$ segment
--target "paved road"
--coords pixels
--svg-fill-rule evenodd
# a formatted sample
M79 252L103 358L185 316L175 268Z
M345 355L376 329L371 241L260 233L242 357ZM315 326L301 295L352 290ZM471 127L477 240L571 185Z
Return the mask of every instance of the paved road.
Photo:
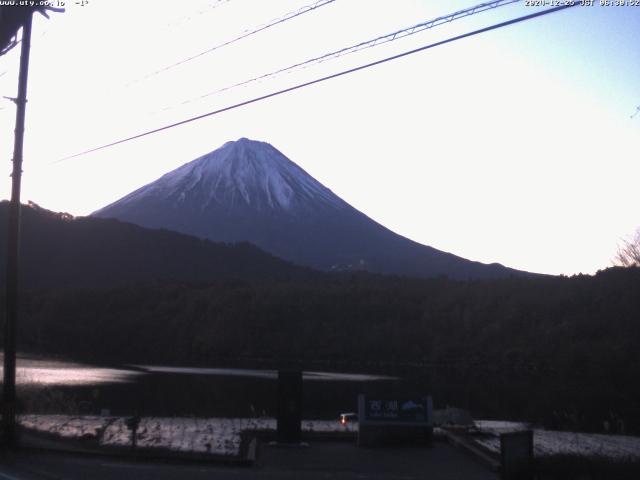
M361 449L352 444L341 442L319 442L311 444L308 448L277 448L266 446L261 447L259 462L255 465L246 467L205 464L135 461L57 453L21 452L3 456L0 466L0 480L125 480L129 479L146 480L200 479L215 480L222 479L243 480L247 479L272 480L287 480L291 479L312 480L328 479L347 480L385 479L392 480L412 480L416 479L443 480L497 480L497 476L463 453L446 444L437 442L433 448Z

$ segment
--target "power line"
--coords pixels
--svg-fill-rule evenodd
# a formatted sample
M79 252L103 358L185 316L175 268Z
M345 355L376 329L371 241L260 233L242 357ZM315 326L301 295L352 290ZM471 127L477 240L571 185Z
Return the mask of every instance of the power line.
M157 70L146 75L142 80L147 79L158 74L171 69L205 55L221 48L227 46L272 27L292 19L326 5L334 2L336 0L317 0L314 4L306 5L294 11L289 12L282 16L252 29L246 29L241 34L234 38L223 42L199 53Z
M188 14L179 18L179 19L167 25L168 27L180 25L184 23L192 20L194 16L199 15L204 15L210 13L219 7L229 2L231 0L215 0L209 5L204 9L198 10L191 14Z
M409 36L431 28L482 12L515 3L521 0L492 0L475 6L433 19L393 32L313 58L246 80L204 94L184 101L179 105L184 105L193 102L258 81L312 65L330 59L337 58ZM169 110L175 107L167 107L162 110Z
M509 20L433 43L379 60L300 84L257 97L203 114L125 138L97 147L58 159L51 163L57 163L111 147L169 129L244 106L287 93L306 87L362 70L446 44L511 25L519 23L579 5L575 2Z

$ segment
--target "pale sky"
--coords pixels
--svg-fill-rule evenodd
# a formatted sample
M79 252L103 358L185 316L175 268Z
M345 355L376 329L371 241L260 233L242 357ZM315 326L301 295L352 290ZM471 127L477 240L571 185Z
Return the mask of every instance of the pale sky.
M34 20L28 99L22 198L47 208L84 216L229 140L246 137L270 143L349 203L383 225L415 241L474 260L500 263L518 269L555 274L593 273L610 265L619 241L640 226L638 194L640 115L630 118L640 103L640 7L577 7L443 46L95 153L56 163L61 157L270 92L535 11L522 2L486 12L351 55L220 94L198 98L219 88L480 3L476 1L412 0L339 0L157 75L148 75L316 0L151 1L89 0L85 7L67 0L67 12ZM0 96L15 96L19 49L0 58ZM0 127L5 133L0 147L7 161L12 155L15 108L4 98L0 102ZM11 165L6 162L0 197L9 198Z

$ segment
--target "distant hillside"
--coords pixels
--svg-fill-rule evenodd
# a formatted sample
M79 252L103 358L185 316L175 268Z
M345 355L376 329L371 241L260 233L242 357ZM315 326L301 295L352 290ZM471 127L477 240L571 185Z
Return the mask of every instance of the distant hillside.
M31 204L22 208L21 286L28 288L107 286L132 282L143 282L159 280L206 281L223 278L254 279L276 279L280 280L304 278L316 275L313 271L292 265L267 253L248 243L232 244L220 244L165 230L153 230L115 220L84 217L75 218L67 214L55 213ZM0 267L4 273L6 261L6 238L8 202L4 201L0 203ZM2 273L0 283L4 283L5 279Z

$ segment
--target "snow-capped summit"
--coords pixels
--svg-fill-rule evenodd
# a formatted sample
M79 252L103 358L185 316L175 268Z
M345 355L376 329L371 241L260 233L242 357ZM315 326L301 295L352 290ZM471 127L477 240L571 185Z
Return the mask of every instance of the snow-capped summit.
M202 210L212 207L264 209L304 210L312 203L320 203L327 208L344 208L347 204L268 143L242 138L236 141L227 142L220 148L194 160L167 174L151 184L141 188L116 203L125 204L151 198L170 202L175 208L186 201L195 201Z
M325 270L368 270L377 272L421 276L446 275L455 278L483 278L504 276L519 273L496 264L487 265L467 260L414 242L392 232L349 205L312 177L270 144L242 138L231 142L180 167L93 214L99 217L111 217L153 228L164 228L218 241L229 242L248 241L278 256L296 263Z

